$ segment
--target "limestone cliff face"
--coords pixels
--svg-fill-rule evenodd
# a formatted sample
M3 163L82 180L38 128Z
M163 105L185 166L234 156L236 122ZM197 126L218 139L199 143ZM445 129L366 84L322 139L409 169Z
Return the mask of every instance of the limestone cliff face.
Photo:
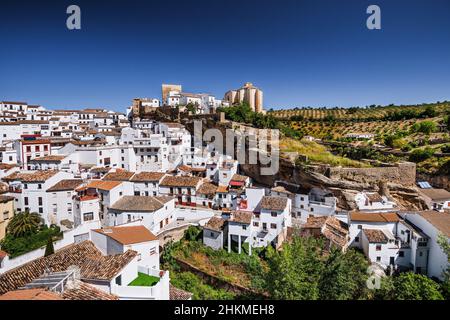
M418 180L427 181L429 181L434 187L439 188L443 188L449 191L450 191L450 176L445 174L439 175L418 174Z

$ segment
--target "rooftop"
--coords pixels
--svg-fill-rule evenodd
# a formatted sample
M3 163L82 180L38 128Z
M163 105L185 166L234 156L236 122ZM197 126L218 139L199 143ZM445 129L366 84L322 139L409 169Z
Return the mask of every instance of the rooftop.
M105 235L124 245L139 243L158 240L155 235L151 232L144 226L124 226L122 227L111 227L100 229L96 229L92 231L94 231Z
M40 277L46 272L60 272L68 270L72 266L76 266L80 268L81 279L102 280L110 280L116 276L124 267L136 257L137 252L129 250L122 254L106 256L103 256L91 241L84 241L79 243L73 244L56 251L50 256L38 258L6 272L0 275L0 294L20 288Z
M350 217L351 221L373 222L398 222L399 218L397 214L392 212L388 213L365 213L356 211L350 213Z
M141 173L136 173L131 179L130 181L137 182L150 182L159 181L163 176L164 178L165 173L159 172L139 172Z
M160 209L168 202L175 198L164 196L150 196L152 197L146 196L123 196L120 200L116 201L109 209L127 212L153 212Z
M238 211L232 212L232 213L230 221L237 222L237 223L250 224L253 214L252 212Z
M214 216L205 224L204 228L205 228L219 232L223 230L225 224L225 220L223 218Z
M123 170L119 170L115 172L110 172L105 175L102 180L107 181L129 181L130 179L134 174L134 172L131 172Z
M424 212L419 212L417 213L421 216L447 237L450 237L450 213L442 213L435 211L422 211Z
M66 179L60 181L48 189L47 188L47 192L67 191L74 190L83 183L83 180L79 179Z
M271 196L264 196L261 201L261 208L266 210L270 210L281 211L285 209L289 200L285 197Z
M198 177L178 176L166 176L162 181L160 184L161 186L178 187L190 187L195 188L202 179L202 178Z
M371 243L386 243L388 242L388 238L385 233L381 230L377 229L363 229L363 231L367 238L370 244Z
M433 189L420 189L419 192L428 197L434 201L443 201L450 200L450 192L444 189L437 189L431 188Z

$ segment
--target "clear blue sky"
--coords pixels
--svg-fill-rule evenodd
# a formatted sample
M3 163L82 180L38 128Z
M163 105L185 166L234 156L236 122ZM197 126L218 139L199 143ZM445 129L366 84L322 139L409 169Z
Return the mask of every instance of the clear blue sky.
M213 93L221 99L225 91L239 87L245 82L252 82L264 91L266 108L290 108L298 106L348 106L378 104L404 104L450 100L450 1L446 0L370 0L316 0L302 1L248 0L242 1L224 0L82 1L78 0L40 1L1 0L0 5L1 18L0 23L0 100L18 100L53 108L104 107L124 111L134 97L160 97L160 83L178 83L184 85L184 91ZM71 4L79 4L82 12L82 31L70 31L66 29L66 7ZM382 30L369 31L366 27L366 7L371 4L380 5L382 13Z

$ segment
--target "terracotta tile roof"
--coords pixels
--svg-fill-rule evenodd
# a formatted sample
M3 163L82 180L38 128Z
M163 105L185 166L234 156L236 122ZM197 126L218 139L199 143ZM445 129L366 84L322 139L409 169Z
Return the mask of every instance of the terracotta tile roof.
M16 290L10 291L0 296L0 300L64 300L59 295L46 289L26 289L22 290Z
M249 177L247 176L236 174L234 174L231 179L231 181L235 181L242 182L248 181L246 180L249 179Z
M114 203L109 209L127 212L153 212L162 208L164 204L174 199L173 197L163 196L124 196Z
M350 213L350 217L351 221L373 222L398 222L399 218L397 214L395 213L366 213L355 211L357 212L352 212Z
M33 260L18 267L8 271L0 275L0 294L17 289L17 288L21 287L42 275L47 268L52 272L66 271L70 266L75 265L81 267L89 256L101 256L100 252L91 241L84 241L80 243L71 245L56 251L54 254L47 257L43 257Z
M322 227L325 223L328 217L324 216L320 217L308 217L306 223L305 222L302 226L302 229L307 229L322 228Z
M49 156L45 156L37 158L31 159L32 162L61 162L67 156L63 155L47 155Z
M228 186L223 185L219 185L217 188L216 193L227 193L228 191Z
M420 212L416 213L421 216L431 224L442 233L448 237L450 237L450 213L442 213L435 211L422 211L424 212Z
M180 165L179 167L178 165L178 169L186 172L205 172L206 170L206 168L194 168L190 166L184 165Z
M130 179L134 174L134 172L131 172L123 170L118 171L114 172L110 172L105 175L102 180L107 181L129 181Z
M252 212L236 211L234 212L232 212L230 220L234 222L246 224L250 224L253 214Z
M388 238L382 230L376 229L363 229L363 231L369 242L370 243L386 243L388 242Z
M155 235L151 232L144 226L124 226L122 227L109 227L101 229L96 229L92 231L94 231L105 235L111 238L124 245L126 245L138 243L158 240Z
M127 265L137 256L137 252L132 250L128 250L122 254L110 255L106 256L98 255L93 255L85 258L81 267L81 276L82 280L105 280L110 281Z
M4 181L8 181L19 180L23 182L44 182L59 172L55 170L46 170L44 171L36 171L31 173L27 173L15 172L8 176L3 178Z
M198 177L178 176L166 176L162 181L160 184L161 186L176 187L190 187L195 188L202 179L202 178Z
M20 180L21 173L18 171L16 171L11 174L2 178L3 181L9 181Z
M87 188L93 188L106 191L109 191L123 183L120 181L111 181L95 180L91 180L86 187Z
M165 173L157 172L141 172L136 174L129 180L135 182L149 182L160 181L161 178L164 177Z
M264 196L261 201L261 207L262 209L271 210L281 211L285 209L289 200L285 197L273 196Z
M420 189L420 193L421 193L428 197L434 201L441 201L450 200L450 192L444 189L436 189L432 188L434 189Z
M213 195L217 192L215 191L219 188L217 186L209 182L206 182L202 183L197 191L198 194Z
M184 290L177 288L170 284L169 287L169 299L172 300L189 300L191 299L193 294Z
M96 288L95 287L83 282L79 282L79 284L74 288L66 289L62 295L64 300L119 300L119 298L113 294L109 294Z
M83 180L79 179L65 179L60 181L48 189L47 188L47 192L67 191L74 190L83 183Z
M205 228L216 231L223 231L224 225L225 225L225 221L223 218L214 216L205 224L204 228Z

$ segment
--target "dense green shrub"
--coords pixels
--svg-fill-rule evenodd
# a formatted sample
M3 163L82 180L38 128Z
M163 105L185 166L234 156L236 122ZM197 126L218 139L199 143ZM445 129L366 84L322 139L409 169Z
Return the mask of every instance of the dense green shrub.
M8 252L9 256L13 258L34 250L42 247L46 245L49 238L57 239L62 237L62 233L58 226L52 226L49 228L45 226L40 230L33 234L22 237L15 237L11 234L7 234L6 236L0 243L2 250Z

